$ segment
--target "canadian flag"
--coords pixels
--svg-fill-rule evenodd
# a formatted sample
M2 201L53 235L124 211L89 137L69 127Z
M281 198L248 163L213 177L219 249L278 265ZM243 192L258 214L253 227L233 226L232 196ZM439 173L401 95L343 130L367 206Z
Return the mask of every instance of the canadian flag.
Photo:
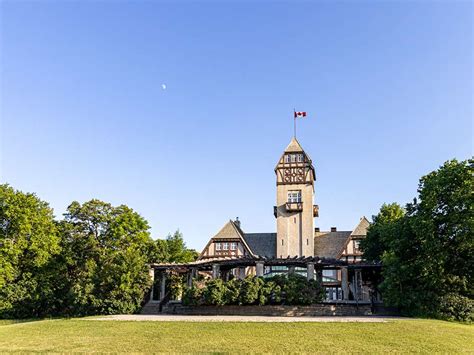
M300 117L306 117L306 114L308 113L304 112L299 112L295 111L294 114L294 116L295 118Z

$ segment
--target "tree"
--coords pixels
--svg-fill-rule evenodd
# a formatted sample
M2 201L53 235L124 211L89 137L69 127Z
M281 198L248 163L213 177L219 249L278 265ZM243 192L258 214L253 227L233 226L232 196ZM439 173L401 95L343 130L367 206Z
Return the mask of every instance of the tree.
M168 262L185 263L193 261L197 259L199 253L193 249L187 248L185 243L183 237L182 233L178 229L173 235L169 234L165 240L157 239L154 243L154 245L150 251L150 262Z
M75 314L98 314L133 313L139 309L145 293L150 286L148 271L149 252L152 241L149 234L149 227L147 221L124 204L114 208L111 204L96 200L92 200L82 204L74 201L68 208L60 227L64 252L62 256L67 269L69 286L68 300L69 312Z
M405 214L404 210L398 203L393 203L389 204L383 204L379 213L375 216L373 216L373 222L368 229L366 238L361 241L361 247L364 252L364 258L371 261L380 261L382 257L383 252L387 250L390 238L386 239L391 236L396 228L396 222L400 220Z
M413 315L422 315L464 320L472 320L474 308L472 281L474 269L474 197L473 193L474 183L473 159L460 162L453 160L447 162L439 169L421 178L418 190L419 197L405 207L406 213L402 214L400 208L393 205L384 205L378 215L374 217L374 223L369 229L366 240L362 245L369 260L382 260L383 266L382 274L384 278L381 287L385 302L397 306L406 313Z
M0 317L15 317L40 316L54 312L56 301L54 295L56 291L54 258L61 250L52 211L48 204L33 194L26 194L15 190L7 185L0 185Z

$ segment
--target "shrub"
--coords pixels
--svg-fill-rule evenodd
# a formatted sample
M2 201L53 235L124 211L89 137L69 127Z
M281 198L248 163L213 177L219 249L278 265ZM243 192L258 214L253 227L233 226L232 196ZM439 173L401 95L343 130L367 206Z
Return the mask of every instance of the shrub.
M235 278L225 283L226 288L224 292L224 300L225 304L237 304L239 300L240 291L242 286L241 284L242 284L241 280Z
M226 287L224 283L221 279L214 279L207 282L206 286L203 292L203 298L204 304L211 305L225 305L225 297Z
M260 277L248 276L243 280L235 279L225 282L219 279L210 280L199 284L195 282L191 288L185 289L183 296L183 304L188 305L228 305L232 304L247 305L260 304L258 305L275 304L279 304L306 305L319 302L323 299L324 294L321 286L315 281L308 281L305 277L298 275L279 275L268 279L264 279Z
M259 298L259 292L264 283L263 279L258 277L251 276L247 276L241 283L241 288L239 296L239 304L246 305L244 304L250 305L255 303Z
M454 293L450 293L442 297L440 301L439 306L438 314L443 318L449 320L455 320L459 321L470 322L474 321L474 300Z
M195 306L203 304L203 288L199 288L194 282L192 286L193 287L185 288L185 289L183 293L182 301L184 305L191 306Z

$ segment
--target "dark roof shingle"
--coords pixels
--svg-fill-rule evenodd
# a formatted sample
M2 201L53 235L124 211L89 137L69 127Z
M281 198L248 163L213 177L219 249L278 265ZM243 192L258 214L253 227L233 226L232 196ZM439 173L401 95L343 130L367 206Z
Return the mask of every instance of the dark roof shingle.
M329 258L337 258L340 252L344 246L347 240L351 236L351 231L340 231L336 232L315 232L315 241L314 245L315 249L315 256Z
M276 256L276 233L245 233L244 238L251 250L254 254L259 256L273 258Z

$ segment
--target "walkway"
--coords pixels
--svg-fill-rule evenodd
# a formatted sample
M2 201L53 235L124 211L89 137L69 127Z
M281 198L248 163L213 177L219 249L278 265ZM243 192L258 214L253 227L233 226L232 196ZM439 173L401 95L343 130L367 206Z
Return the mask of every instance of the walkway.
M105 316L90 318L84 318L84 320L115 321L176 321L199 322L385 322L389 320L404 319L397 317L360 316L352 317L333 316L319 317L299 317L245 316L230 316L226 315L218 316L176 315L114 315L110 316Z

